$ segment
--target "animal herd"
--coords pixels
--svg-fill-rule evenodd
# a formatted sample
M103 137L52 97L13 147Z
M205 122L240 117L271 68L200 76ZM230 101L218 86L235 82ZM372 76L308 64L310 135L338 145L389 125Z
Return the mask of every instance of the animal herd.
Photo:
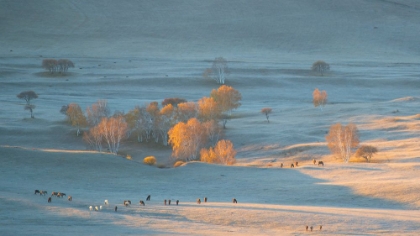
M317 163L317 160L315 159L313 159L313 164L316 165L318 163L318 166L324 166L324 162L322 161L318 161ZM296 161L296 162L290 164L290 168L293 168L298 167L299 163L299 162ZM282 162L280 165L280 168L284 168L282 167L284 166Z
M61 192L52 192L51 196L49 197L47 201L49 202L47 203L51 203L52 201L52 197L54 196L58 198L62 198L67 195L66 194ZM43 196L47 194L47 191L43 190L40 190L36 189L34 193L35 195L38 194L41 196ZM72 196L69 196L67 197L68 201L72 201Z

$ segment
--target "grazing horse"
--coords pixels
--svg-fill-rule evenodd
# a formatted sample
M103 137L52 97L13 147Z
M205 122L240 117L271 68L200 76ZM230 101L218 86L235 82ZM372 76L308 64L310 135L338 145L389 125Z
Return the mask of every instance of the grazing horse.
M117 206L115 206L114 211L117 212Z
M68 196L68 201L72 201L72 196Z
M129 200L124 200L123 204L127 207L129 205L131 205L131 201Z
M59 197L63 198L63 196L67 196L65 195L67 194L58 192L57 195L57 197Z
M207 197L204 197L204 202L207 202Z
M95 206L95 211L99 211L98 206Z
M167 200L165 198L164 203L164 205L167 205Z
M233 197L232 202L236 204L237 203L237 199L235 197L234 199Z
M201 204L201 199L199 197L197 200L198 205L199 204Z
M109 203L108 200L105 200L104 203L106 205L110 204Z
M36 193L41 194L39 190L35 190L35 193L33 194L38 194Z
M317 163L316 159L313 159L313 164L316 165L316 161Z
M283 163L281 163L280 167L283 168Z
M292 168L294 168L294 164L292 162L291 167Z
M318 161L318 167L320 165L324 166L324 165L323 161Z
M310 226L310 231L313 231L313 226Z
M143 200L141 200L139 201L140 205L146 206L145 205L145 204Z
M306 226L306 230L307 232L309 227L307 226Z
M92 211L93 209L93 207L91 206L89 206L89 210Z
M151 195L148 195L146 199L146 201L150 201Z
M322 225L320 225L320 230L322 230Z
M168 205L171 205L171 200L169 198L168 203Z
M51 198L50 196L48 199L48 203L50 203L52 199Z
M58 192L52 192L51 196L57 196Z
M176 205L180 204L179 203L179 200L176 200Z
M42 190L38 193L40 193L40 195L44 195L47 194L47 191Z
M298 162L296 160L295 165L297 168L298 166Z

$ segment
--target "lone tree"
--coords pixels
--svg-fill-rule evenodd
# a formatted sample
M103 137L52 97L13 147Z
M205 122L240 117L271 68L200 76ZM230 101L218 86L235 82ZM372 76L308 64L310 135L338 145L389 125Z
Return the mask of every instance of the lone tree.
M24 99L26 102L24 109L27 110L29 110L31 114L31 118L34 118L33 111L34 108L35 110L35 105L33 105L30 103L32 99L34 99L38 98L38 95L33 91L24 91L17 95L18 98L20 99Z
M327 101L327 92L325 90L321 91L317 88L316 88L313 93L313 103L315 107L321 106L321 110L324 105L325 107L325 105Z
M218 83L221 84L225 84L225 81L226 77L229 73L229 71L226 59L225 59L222 57L218 57L214 59L212 66L212 68L207 68L203 73L203 77L206 78L210 78L214 80Z
M324 73L324 72L328 71L330 68L329 64L324 61L320 60L319 60L315 62L314 62L311 68L312 71L320 73L322 76Z
M370 162L371 159L374 154L378 152L378 149L375 147L368 145L363 145L356 151L355 156L365 158L367 162Z
M352 153L352 150L356 148L359 143L358 130L355 124L350 123L346 126L343 126L339 123L338 123L331 126L328 135L326 136L326 140L331 153L342 159L344 162L348 163Z
M261 113L265 115L268 123L269 123L269 115L272 111L272 108L268 108L269 107L265 108L262 108Z

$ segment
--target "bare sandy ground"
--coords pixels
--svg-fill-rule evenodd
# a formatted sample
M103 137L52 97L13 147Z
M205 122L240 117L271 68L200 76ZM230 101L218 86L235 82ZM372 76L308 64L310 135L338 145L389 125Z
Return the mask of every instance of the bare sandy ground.
M419 80L420 72L418 39L420 30L419 5L416 1L315 1L267 1L263 3L230 1L188 2L148 1L124 2L102 1L101 5L82 1L0 1L0 75L0 235L169 235L305 235L305 225L314 226L313 234L346 235L418 235L420 231L420 153ZM99 99L106 99L112 111L128 111L136 106L170 97L181 97L194 102L219 86L201 77L203 70L211 65L211 58L225 56L232 71L226 83L242 93L242 106L233 113L233 119L227 123L225 137L233 142L238 152L238 163L231 167L193 163L177 168L160 168L145 166L141 162L145 156L155 155L160 163L168 165L173 162L170 148L127 141L121 144L121 152L132 155L132 160L113 155L91 152L59 113L61 106L73 102L77 103L84 109ZM370 164L356 158L346 165L330 155L324 138L330 124L354 122L359 127L361 143L377 146L379 151ZM71 59L77 65L66 76L50 77L39 66L46 57ZM35 90L39 96L32 120L16 95L24 90ZM47 196L34 196L34 189L63 192L73 196L73 202L55 198L47 204ZM312 106L312 91L316 88L328 91L328 103L322 110ZM330 63L332 70L323 77L309 71L312 61L323 59ZM101 211L91 213L87 207L102 205L106 198L111 203ZM269 124L260 111L264 107L272 107ZM181 200L179 206L163 206L163 199ZM143 207L137 203L149 194L153 199ZM326 162L325 167L314 166L311 162L314 158ZM195 199L209 197L209 203L196 204ZM122 201L131 198L133 205L125 208ZM301 164L298 168L287 168L296 160ZM314 19L325 27L314 27ZM238 204L231 203L233 197L238 199ZM286 168L279 168L282 162Z

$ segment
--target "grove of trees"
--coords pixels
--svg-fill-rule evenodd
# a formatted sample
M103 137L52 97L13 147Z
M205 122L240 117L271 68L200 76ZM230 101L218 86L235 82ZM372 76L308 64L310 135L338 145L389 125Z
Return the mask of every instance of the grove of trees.
M338 158L341 158L344 162L348 163L349 160L352 155L354 149L359 145L359 141L358 130L355 124L350 123L346 126L344 126L339 123L331 125L328 135L325 137L328 147L333 155L334 155Z
M68 70L68 68L74 68L74 64L71 60L65 59L61 59L57 60L55 59L44 59L42 62L42 67L46 70L47 70L52 74L56 72L63 73L67 72Z
M235 150L232 142L228 140L221 140L216 143L215 148L211 147L207 149L203 147L200 151L200 160L203 162L220 164L229 165L233 165L236 161L235 157L237 152Z
M31 115L31 118L34 118L33 111L35 109L35 105L31 104L31 100L38 98L38 96L34 91L30 90L31 91L24 91L18 94L17 97L26 101L26 103L24 107L24 110L29 110Z

